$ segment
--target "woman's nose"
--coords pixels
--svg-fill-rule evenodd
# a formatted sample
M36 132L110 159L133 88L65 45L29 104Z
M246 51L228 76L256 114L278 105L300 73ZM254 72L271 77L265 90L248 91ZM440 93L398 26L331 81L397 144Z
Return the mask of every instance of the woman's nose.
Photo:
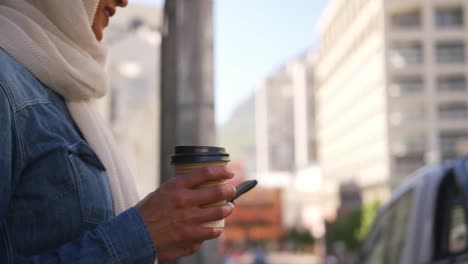
M124 7L126 7L128 4L128 0L117 0L117 6Z

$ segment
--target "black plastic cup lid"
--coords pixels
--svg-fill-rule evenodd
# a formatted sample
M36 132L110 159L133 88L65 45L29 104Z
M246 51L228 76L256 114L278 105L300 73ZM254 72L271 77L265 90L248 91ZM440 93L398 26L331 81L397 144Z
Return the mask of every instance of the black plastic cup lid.
M225 152L225 148L209 146L175 146L175 154L171 158L171 164L195 163L216 162L220 161L223 162L230 162L229 154Z

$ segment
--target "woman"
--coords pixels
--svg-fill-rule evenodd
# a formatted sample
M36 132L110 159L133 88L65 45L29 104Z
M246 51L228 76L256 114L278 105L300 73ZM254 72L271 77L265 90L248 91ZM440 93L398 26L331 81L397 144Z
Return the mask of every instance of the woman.
M200 223L222 219L228 216L233 208L232 204L211 208L200 209L200 205L232 197L236 189L228 185L195 190L192 188L206 181L232 178L233 174L222 167L206 167L191 174L173 178L139 202L132 179L124 161L119 159L109 132L91 106L93 100L106 94L106 77L104 71L105 52L100 42L105 28L118 7L126 7L126 0L0 0L0 263L153 263L156 257L161 261L173 259L194 253L203 241L220 236L222 229L201 227Z

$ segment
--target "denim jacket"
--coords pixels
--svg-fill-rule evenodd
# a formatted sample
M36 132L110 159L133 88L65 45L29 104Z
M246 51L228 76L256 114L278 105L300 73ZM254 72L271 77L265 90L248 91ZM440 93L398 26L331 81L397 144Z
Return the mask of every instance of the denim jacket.
M24 67L0 48L0 264L19 263L153 263L156 255L151 237L139 213L133 207L115 217L111 194L104 166L84 139L71 117L61 96L45 86Z

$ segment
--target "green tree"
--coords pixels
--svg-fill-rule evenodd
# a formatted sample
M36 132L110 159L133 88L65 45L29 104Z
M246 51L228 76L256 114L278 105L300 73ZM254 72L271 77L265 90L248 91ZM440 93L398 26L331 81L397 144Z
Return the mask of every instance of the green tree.
M335 223L329 225L326 238L329 245L335 242L339 241L343 241L349 250L354 251L358 249L370 230L375 216L379 207L379 201L372 202L374 203L367 204L360 208L352 211L343 217L339 218Z
M315 242L315 240L312 234L306 229L294 227L295 228L291 228L286 232L285 236L285 240L293 242L299 250L304 250L311 247Z
M362 221L360 227L357 232L357 239L361 242L365 239L371 228L375 217L377 213L380 206L380 205L379 201L375 201L372 203L368 204L363 207L361 219Z

